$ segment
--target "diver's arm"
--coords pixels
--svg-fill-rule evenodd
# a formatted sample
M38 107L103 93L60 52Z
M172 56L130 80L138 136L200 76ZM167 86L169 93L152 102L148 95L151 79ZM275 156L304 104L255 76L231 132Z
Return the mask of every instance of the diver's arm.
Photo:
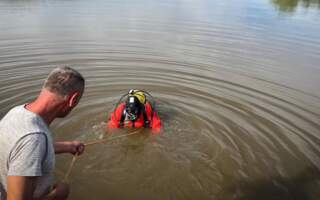
M107 128L120 128L120 123L122 115L123 112L125 108L125 104L123 103L119 105L111 115L111 116L108 122L107 123Z

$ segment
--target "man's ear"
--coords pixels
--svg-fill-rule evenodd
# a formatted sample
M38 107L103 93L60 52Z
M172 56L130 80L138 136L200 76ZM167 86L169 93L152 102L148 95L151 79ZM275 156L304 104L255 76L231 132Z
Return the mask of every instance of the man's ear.
M78 92L75 92L70 95L68 103L69 107L73 107L77 105L79 100L81 96L82 95Z

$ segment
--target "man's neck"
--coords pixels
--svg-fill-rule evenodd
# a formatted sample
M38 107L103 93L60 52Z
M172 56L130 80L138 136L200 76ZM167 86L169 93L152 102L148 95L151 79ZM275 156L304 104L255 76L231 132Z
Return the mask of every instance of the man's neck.
M40 116L47 125L49 126L51 123L55 118L54 116L50 115L48 111L47 110L42 108L38 106L36 102L32 102L32 103L26 105L25 108L30 111Z
M56 118L58 110L59 110L58 107L59 105L57 101L52 94L51 94L47 92L42 92L37 99L33 102L29 104L27 104L25 108L30 111L40 116L48 126L50 125L52 121Z

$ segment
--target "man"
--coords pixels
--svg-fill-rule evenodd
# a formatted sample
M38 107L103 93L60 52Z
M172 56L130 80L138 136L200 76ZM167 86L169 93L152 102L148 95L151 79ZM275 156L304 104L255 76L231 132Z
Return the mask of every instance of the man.
M46 80L40 93L36 100L29 104L18 106L12 109L4 116L0 122L0 200L16 200L47 199L57 200L66 199L69 193L69 186L65 183L58 183L51 189L51 184L55 160L54 154L61 153L82 154L84 150L84 145L78 141L60 142L53 143L51 133L48 127L54 119L65 117L78 103L84 91L85 80L80 73L73 69L68 67L60 67L55 69L51 72Z
M154 133L159 133L162 127L161 121L155 109L155 105L152 106L150 102L147 101L145 93L149 95L152 100L152 96L148 93L140 90L130 90L128 94L124 95L120 100L114 111L111 115L110 119L107 124L107 128L111 129L116 128L130 127L133 128L151 128ZM120 103L122 99L127 96L126 102Z

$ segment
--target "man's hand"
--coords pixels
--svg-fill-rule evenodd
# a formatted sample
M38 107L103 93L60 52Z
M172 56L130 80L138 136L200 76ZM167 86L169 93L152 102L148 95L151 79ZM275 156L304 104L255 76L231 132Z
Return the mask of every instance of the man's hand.
M74 155L80 155L84 152L85 146L84 144L79 141L67 141L65 142L55 142L54 145L55 152L56 154L63 153L70 153Z
M62 199L61 200L67 199L68 196L70 192L69 185L67 183L63 182L60 182L56 184L53 187L53 189L51 193L54 195L54 199L60 199L58 200Z
M36 200L64 200L68 197L70 192L69 185L67 183L63 182L57 182L53 187L52 191L48 194Z
M84 152L85 146L84 144L78 141L72 141L70 145L70 153L74 155L80 155Z

